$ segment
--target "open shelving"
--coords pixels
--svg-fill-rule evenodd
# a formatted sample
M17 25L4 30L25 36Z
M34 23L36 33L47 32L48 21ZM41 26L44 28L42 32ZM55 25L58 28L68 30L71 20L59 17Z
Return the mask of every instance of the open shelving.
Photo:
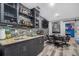
M22 26L27 26L28 28L27 24L24 23L30 22L31 24L31 18L32 18L30 13L30 9L29 9L22 4L20 2L19 7L19 24ZM22 24L21 21L25 22ZM29 27L31 27L30 25Z

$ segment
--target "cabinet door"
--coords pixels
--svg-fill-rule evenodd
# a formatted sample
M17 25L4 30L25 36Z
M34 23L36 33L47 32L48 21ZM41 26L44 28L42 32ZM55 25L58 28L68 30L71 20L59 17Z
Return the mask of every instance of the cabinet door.
M28 54L29 56L33 56L35 53L35 41L37 40L33 39L29 41L28 42Z
M0 56L3 56L4 54L4 48L3 50L2 46L0 46Z
M40 39L40 50L41 52L44 47L44 38L42 36Z
M4 47L4 55L7 56L27 56L27 42L20 42L22 43L12 44L14 45L9 45Z
M38 38L36 38L29 41L28 49L29 51L28 50L29 55L28 53L29 56L34 56L38 55L39 49L39 45L40 47Z
M44 41L42 37L39 37L38 40L38 47L37 45L38 49L38 53L39 53L43 50L44 46Z
M14 44L13 45L9 45L4 47L4 55L7 56L18 56L18 45Z
M28 46L27 48L27 42L24 42L20 43L18 47L19 47L18 51L20 52L18 52L19 56L27 56L28 52L27 50Z
M39 54L42 49L41 49L43 46L43 40L42 42L40 37L38 38L36 38L29 41L28 50L29 50L28 54L29 53L28 55L30 56L34 56Z

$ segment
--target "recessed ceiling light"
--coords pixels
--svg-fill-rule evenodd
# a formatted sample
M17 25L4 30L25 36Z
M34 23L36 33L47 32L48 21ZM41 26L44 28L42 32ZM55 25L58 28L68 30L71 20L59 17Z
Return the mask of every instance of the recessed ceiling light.
M54 3L49 3L50 6L54 6L56 4Z
M56 17L60 15L59 13L55 13L54 17L55 16Z

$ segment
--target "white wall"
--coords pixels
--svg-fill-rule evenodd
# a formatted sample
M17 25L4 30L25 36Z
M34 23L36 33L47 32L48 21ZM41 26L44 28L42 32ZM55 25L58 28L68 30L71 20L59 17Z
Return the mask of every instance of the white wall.
M64 36L65 34L65 23L62 21L60 21L60 35Z
M52 22L49 22L49 35L52 35L52 26L53 26Z

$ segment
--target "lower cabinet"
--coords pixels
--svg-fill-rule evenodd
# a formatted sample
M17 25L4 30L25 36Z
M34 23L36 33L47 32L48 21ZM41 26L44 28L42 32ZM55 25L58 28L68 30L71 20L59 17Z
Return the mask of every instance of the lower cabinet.
M35 56L39 54L42 50L44 47L44 42L43 37L38 37L40 38L37 38L25 41L13 44L7 45L2 47L2 52L4 53L1 53L5 56Z
M4 55L7 56L17 56L18 54L18 44L11 44L13 45L8 45L3 47Z
M38 37L40 38L35 38L34 41L32 39L30 43L29 41L30 47L28 47L28 50L30 50L28 55L31 56L36 56L37 55L43 50L44 46L44 41L42 37Z
M24 42L24 43L19 44L18 49L18 55L21 56L27 56L28 54L28 42Z
M3 47L4 51L3 49L4 53L4 55L7 56L24 56L28 55L27 51L28 47L27 46L27 42L20 42L20 43L9 45Z

